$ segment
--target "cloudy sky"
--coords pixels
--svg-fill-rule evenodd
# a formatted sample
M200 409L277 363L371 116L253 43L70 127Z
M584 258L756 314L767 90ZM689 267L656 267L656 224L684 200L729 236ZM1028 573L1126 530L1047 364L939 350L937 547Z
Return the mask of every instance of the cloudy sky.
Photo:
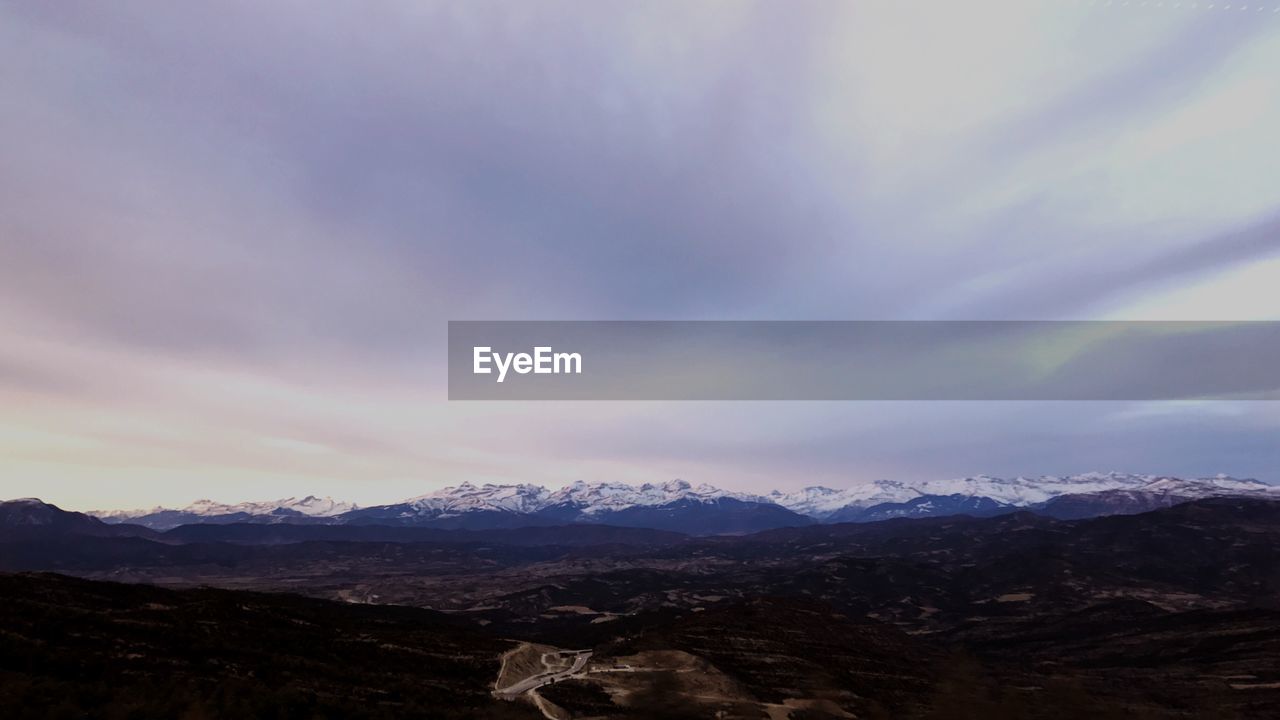
M663 481L675 477L745 489L987 474L1061 474L1095 469L1197 475L1222 472L1280 482L1280 408L1277 403L448 403L445 398L445 321L457 319L1280 319L1280 2L772 2L407 2L374 3L0 3L0 497L37 496L77 509L326 494L367 504L395 500L459 482Z

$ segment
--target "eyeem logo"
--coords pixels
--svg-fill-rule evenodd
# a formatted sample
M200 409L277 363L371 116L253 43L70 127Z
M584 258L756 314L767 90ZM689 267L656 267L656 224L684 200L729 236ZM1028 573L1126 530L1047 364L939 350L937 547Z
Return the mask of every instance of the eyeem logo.
M491 362L497 370L497 382L502 384L508 371L513 370L519 374L581 374L582 360L580 353L553 352L550 346L539 346L534 348L533 354L525 353L494 353L491 347L473 347L473 374L492 374Z

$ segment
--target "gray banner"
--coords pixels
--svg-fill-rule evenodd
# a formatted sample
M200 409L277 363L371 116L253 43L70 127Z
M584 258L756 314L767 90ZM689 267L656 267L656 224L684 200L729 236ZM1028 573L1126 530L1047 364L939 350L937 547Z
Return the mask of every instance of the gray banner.
M1280 399L1280 322L984 321L450 321L449 326L449 396L451 400L1083 400Z

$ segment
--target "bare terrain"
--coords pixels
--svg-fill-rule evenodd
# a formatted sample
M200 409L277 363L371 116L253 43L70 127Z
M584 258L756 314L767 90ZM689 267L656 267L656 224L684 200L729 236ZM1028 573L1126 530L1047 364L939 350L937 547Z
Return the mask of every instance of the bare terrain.
M22 713L49 703L84 708L123 708L121 715L156 718L187 707L212 708L212 716L226 716L232 706L213 689L233 678L248 694L310 716L370 715L441 717L427 708L447 707L459 717L632 718L1264 718L1280 712L1280 505L1260 500L1212 498L1139 515L1065 521L1021 512L990 518L951 517L787 528L736 537L620 536L569 527L405 542L307 540L266 544L218 541L204 528L197 539L20 530L4 535L0 563L11 570L49 570L86 579L7 575L4 601L16 621L5 624L4 696ZM126 711L136 696L142 711Z

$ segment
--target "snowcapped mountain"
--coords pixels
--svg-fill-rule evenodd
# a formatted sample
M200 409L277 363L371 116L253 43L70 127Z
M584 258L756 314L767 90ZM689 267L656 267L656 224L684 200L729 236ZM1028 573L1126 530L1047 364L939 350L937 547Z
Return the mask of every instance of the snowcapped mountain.
M1114 491L1149 492L1191 499L1214 496L1268 494L1280 500L1280 489L1255 480L1244 480L1223 476L1190 480L1150 475L1094 472L1070 476L1015 477L1007 479L984 475L910 483L888 480L881 480L843 490L812 486L792 493L770 493L769 500L794 511L820 519L851 515L850 510L863 510L883 504L902 504L921 497L946 497L985 498L1001 505L1016 507L1035 507L1061 496L1090 494Z
M443 517L478 511L532 514L553 508L569 507L591 516L638 506L660 506L683 500L707 502L725 497L748 502L770 502L759 496L723 490L707 484L694 485L682 480L674 480L660 484L643 484L638 486L608 482L590 483L578 481L553 492L542 486L528 484L506 485L483 484L478 486L467 482L407 500L392 507L404 506L409 514Z
M588 522L603 524L618 519L617 514L638 508L658 508L686 502L689 506L710 505L726 500L749 504L776 505L764 497L723 490L707 484L693 485L681 479L660 484L588 483L579 481L553 492L542 486L528 484L504 485L463 483L395 504L368 508L343 516L349 521L371 520L404 522L421 521L440 521L467 518L472 522L449 523L458 526L501 526L513 521L513 516L523 523Z
M580 508L584 514L590 516L637 506L661 506L676 502L689 500L706 503L723 498L756 503L771 502L761 496L724 490L704 483L694 486L685 481L677 479L666 483L634 486L623 483L588 483L579 481L550 494L547 506L570 505Z
M988 517L1012 512L1017 506L1001 503L986 497L957 495L946 496L930 495L921 495L904 502L886 502L867 507L847 506L827 516L824 521L830 523L841 522L872 522L896 518L927 517L966 515L974 517Z
M452 486L407 500L400 504L406 506L406 513L414 515L430 515L436 517L448 517L468 512L481 511L506 512L524 514L533 513L545 506L550 493L545 487L530 484L502 485L487 484L480 486L465 482L458 486Z
M907 483L889 480L880 480L839 490L818 486L807 487L800 490L786 493L774 491L767 495L770 501L799 513L818 518L825 518L845 508L866 508L885 503L902 503L925 494L953 494L924 492Z
M358 506L352 503L337 501L330 497L307 496L302 498L288 498L272 501L225 504L206 499L198 500L182 509L170 509L159 507L147 510L105 511L90 511L89 514L109 523L138 523L153 529L164 530L184 524L208 522L228 523L232 522L310 520L320 521L357 510Z
M171 509L157 507L147 510L89 511L90 514L103 519L126 519L159 512L178 512L203 517L235 514L264 515L288 512L314 517L326 517L341 514L358 508L356 504L337 501L330 497L307 496L303 498L287 498L273 501L245 502L234 504L219 503L208 499L200 499L181 509Z
M256 502L245 502L231 505L218 503L205 499L199 500L183 509L184 512L200 515L220 515L242 513L255 515L278 514L285 512L296 513L311 517L326 517L344 513L358 508L355 504L337 501L330 497L322 498L310 495L303 498L288 498L274 501Z
M1280 501L1280 489L1250 480L1241 480L1223 476L1195 480L1161 477L1135 487L1115 487L1093 492L1069 493L1056 496L1035 507L1036 512L1061 519L1080 519L1108 515L1141 513L1203 498L1228 496L1273 498Z
M843 489L816 487L758 495L724 490L707 484L693 485L683 480L635 485L613 482L576 482L556 490L533 484L479 485L466 482L393 504L366 508L313 496L267 502L227 504L201 500L183 509L92 513L109 523L130 522L161 530L192 523L259 523L386 524L478 529L583 523L668 529L697 534L712 532L742 532L815 522L862 522L884 518L958 514L987 515L1025 508L1065 518L1142 511L1199 498L1219 496L1259 496L1280 499L1280 489L1257 481L1220 476L1192 479L1111 472L1061 476L999 478L985 475L915 482L880 480Z

